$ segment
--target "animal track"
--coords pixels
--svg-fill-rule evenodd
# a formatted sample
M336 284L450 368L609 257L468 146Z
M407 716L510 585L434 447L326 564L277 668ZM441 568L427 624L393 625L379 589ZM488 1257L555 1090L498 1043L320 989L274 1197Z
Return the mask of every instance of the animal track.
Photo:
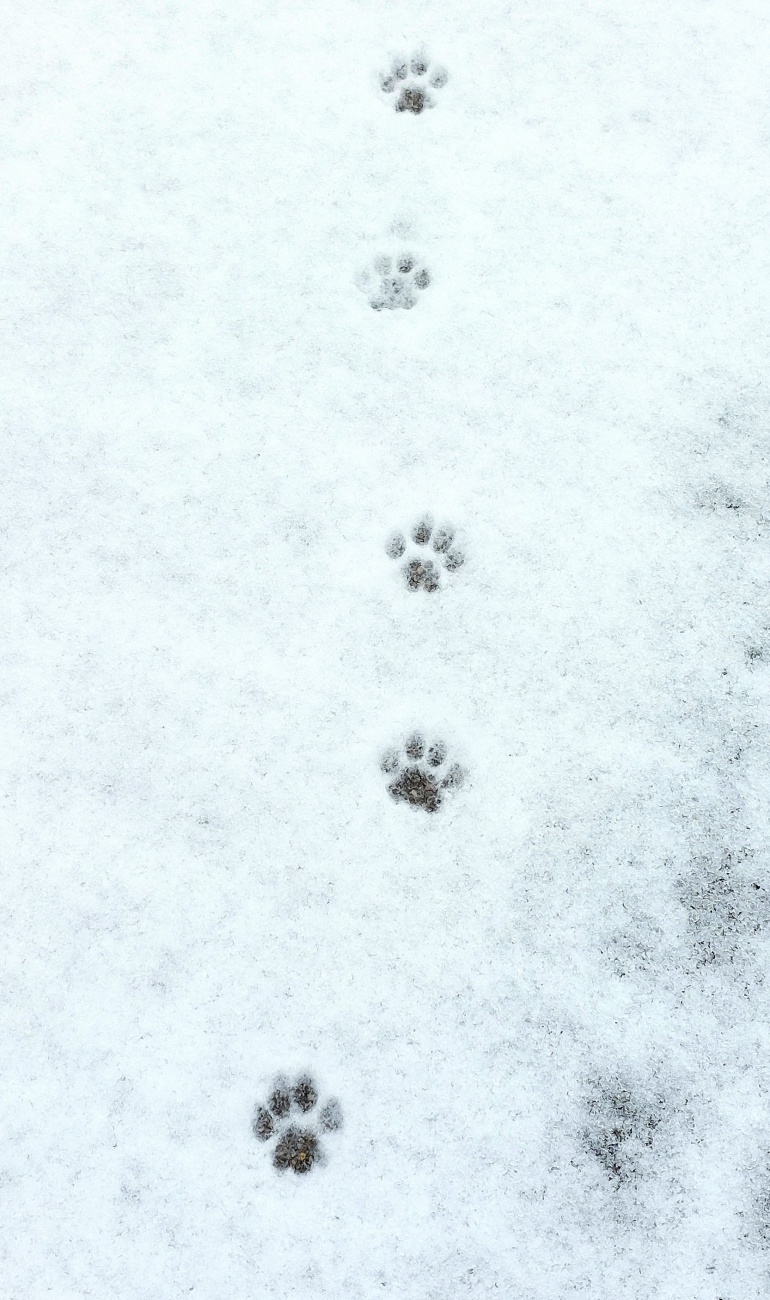
M359 287L368 294L371 307L376 311L401 309L410 310L416 305L420 292L431 284L431 275L412 253L403 252L394 258L387 255L377 257L370 268L359 278Z
M313 1165L325 1162L325 1153L318 1135L336 1132L342 1127L342 1112L337 1099L329 1099L316 1115L316 1109L319 1098L317 1087L310 1074L301 1074L291 1083L282 1075L275 1079L266 1106L258 1105L255 1110L252 1125L253 1134L262 1142L276 1141L272 1162L275 1169L281 1171L290 1169L297 1174L308 1173Z
M585 1148L601 1165L616 1187L636 1181L649 1169L651 1148L666 1111L665 1101L660 1097L643 1098L615 1081L598 1085L587 1103L589 1122L583 1133Z
M441 565L449 572L454 572L462 566L465 558L463 552L454 543L455 533L451 525L445 524L434 530L433 518L426 514L415 524L410 533L411 543L422 548L430 546L434 553L435 560L422 553L409 557L402 570L408 588L413 591L423 590L427 592L433 592L439 589ZM394 532L386 543L386 553L393 559L401 559L407 551L407 542L402 532Z
M390 71L381 75L380 86L384 94L395 94L395 108L397 112L410 112L416 115L422 113L424 109L434 107L435 101L428 88L441 89L447 84L448 74L444 66L432 64L423 52L416 51L409 60L398 58L393 60Z
M415 731L404 743L403 751L396 749L388 750L381 759L382 771L393 778L387 788L394 801L402 801L431 813L438 810L447 791L458 788L464 783L465 773L461 766L455 763L446 768L447 746L441 741L435 741L427 747L423 736Z

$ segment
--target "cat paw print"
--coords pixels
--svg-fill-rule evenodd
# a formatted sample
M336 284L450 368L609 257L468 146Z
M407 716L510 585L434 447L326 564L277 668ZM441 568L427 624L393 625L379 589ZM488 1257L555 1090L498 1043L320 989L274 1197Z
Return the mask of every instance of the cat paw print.
M402 749L390 749L381 758L381 770L392 778L388 787L389 794L397 802L402 801L431 813L439 809L447 792L459 788L464 783L465 773L458 763L446 765L448 750L443 741L435 740L429 745L420 733L415 732L407 738Z
M431 284L430 272L413 254L404 252L395 257L384 255L377 257L359 279L359 288L368 294L371 307L376 311L401 309L410 310L415 306L421 292Z
M456 571L463 565L465 557L462 551L455 543L455 533L451 525L446 524L434 529L433 516L425 515L410 530L410 542L421 549L415 554L409 555L402 569L407 587L413 591L423 590L427 592L434 592L439 589L442 568L450 573ZM391 559L398 560L407 554L408 544L403 532L394 532L386 543L386 552Z
M272 1161L274 1168L282 1172L290 1169L297 1174L308 1173L315 1163L325 1163L325 1154L319 1135L337 1132L342 1126L342 1113L339 1102L331 1098L318 1110L319 1092L311 1075L301 1074L291 1083L282 1075L275 1079L266 1105L258 1105L255 1110L252 1125L254 1136L262 1142L275 1142Z
M380 76L380 88L386 95L394 95L394 105L397 113L410 112L416 115L422 113L424 109L434 107L436 102L429 89L439 90L447 84L448 76L446 69L440 65L433 64L424 53L419 51L414 53L410 59L397 58L393 60L390 71Z

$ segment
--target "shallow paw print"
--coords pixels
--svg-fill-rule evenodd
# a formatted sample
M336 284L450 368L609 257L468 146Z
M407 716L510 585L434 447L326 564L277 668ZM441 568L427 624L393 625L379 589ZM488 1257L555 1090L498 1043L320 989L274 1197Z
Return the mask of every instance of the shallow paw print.
M375 258L371 268L361 277L360 286L368 294L371 307L376 311L401 309L410 310L417 304L420 293L431 284L431 276L426 267L411 253L405 252L393 257L386 255Z
M402 749L391 749L384 754L381 760L381 770L392 778L388 787L389 794L397 802L402 801L431 813L439 809L447 792L461 787L465 779L465 772L457 762L447 766L447 748L443 741L433 741L429 746L420 733L415 732L407 738Z
M315 1163L324 1164L326 1156L319 1135L337 1132L342 1126L342 1112L337 1099L329 1099L318 1111L319 1092L311 1075L301 1074L291 1084L283 1075L276 1078L266 1104L256 1106L252 1123L252 1131L259 1141L275 1143L272 1162L275 1169L282 1172L290 1169L297 1174L308 1173Z
M456 571L463 565L465 558L463 552L455 542L455 530L447 523L435 529L431 515L425 515L414 525L409 534L411 543L421 550L408 556L402 570L408 588L412 591L434 592L439 589L442 568L451 573ZM385 551L391 558L397 560L407 555L408 543L403 533L395 532L388 540Z
M434 63L421 51L416 51L410 59L397 58L393 60L389 71L380 76L380 87L384 94L394 96L394 107L398 113L409 112L418 115L428 108L434 107L436 101L430 90L439 90L447 84L448 76L446 69L442 66Z

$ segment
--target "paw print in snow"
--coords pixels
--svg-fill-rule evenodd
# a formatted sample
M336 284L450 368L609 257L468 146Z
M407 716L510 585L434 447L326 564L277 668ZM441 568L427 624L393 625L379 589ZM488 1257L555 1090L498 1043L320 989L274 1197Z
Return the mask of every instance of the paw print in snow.
M384 255L375 259L371 267L359 280L360 289L368 294L371 307L376 311L402 309L409 310L417 303L419 292L427 288L431 282L430 272L410 253L403 253L394 258Z
M381 761L381 770L393 778L388 787L391 797L396 801L403 801L432 813L438 810L447 791L458 788L464 783L465 773L459 764L455 763L446 768L447 746L441 741L435 741L427 747L423 735L414 732L405 742L403 752L394 748L386 752Z
M257 1105L252 1124L254 1135L262 1142L276 1141L272 1162L275 1169L281 1171L290 1169L297 1174L308 1173L315 1163L324 1163L325 1154L318 1135L338 1131L342 1126L342 1112L337 1099L329 1099L316 1115L316 1109L319 1098L318 1090L311 1076L303 1073L292 1084L283 1076L276 1077L266 1106Z
M423 53L417 52L408 60L399 58L394 59L390 71L380 77L380 87L385 94L395 94L395 108L397 112L409 112L418 115L426 108L433 108L435 101L428 88L441 89L447 84L448 76L446 69L439 65L433 65Z
M454 543L455 531L448 523L434 530L433 519L427 514L410 530L411 541L417 546L424 548L430 546L436 558L431 558L423 553L409 557L402 570L408 588L413 591L424 590L432 593L439 588L441 565L449 572L457 571L464 562L464 554ZM405 555L407 548L406 539L400 531L390 537L386 546L386 553L393 559L399 559Z

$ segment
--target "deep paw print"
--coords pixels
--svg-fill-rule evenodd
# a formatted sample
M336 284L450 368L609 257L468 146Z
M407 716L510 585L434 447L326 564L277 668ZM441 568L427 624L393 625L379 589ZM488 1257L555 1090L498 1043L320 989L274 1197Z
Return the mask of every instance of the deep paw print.
M428 746L420 733L413 733L406 741L402 750L392 749L383 754L380 767L392 779L388 787L391 797L397 802L402 801L431 813L439 809L447 792L460 787L464 783L465 773L457 762L446 767L447 747L442 741L435 741Z
M448 523L434 529L433 517L426 515L414 525L410 532L411 543L422 549L416 554L408 557L402 571L408 588L413 591L434 592L440 588L441 568L451 573L456 571L463 565L465 557L462 551L455 543L455 531ZM401 559L407 553L407 540L401 532L395 532L386 543L386 553L393 559ZM425 553L428 548L433 552L433 556Z
M342 1126L342 1112L337 1099L330 1099L318 1110L319 1093L311 1075L302 1074L291 1084L283 1075L276 1078L266 1105L258 1105L255 1111L252 1126L254 1134L261 1142L275 1142L272 1164L277 1171L291 1170L297 1174L308 1173L315 1163L325 1163L325 1154L319 1135L338 1131Z
M417 115L427 108L435 107L435 100L429 89L439 90L447 84L448 76L446 69L442 65L433 64L424 53L417 51L409 60L398 58L393 60L390 71L380 76L380 89L386 94L395 96L394 105L397 112L410 112Z
M411 253L403 252L395 257L385 255L377 257L369 270L364 273L359 282L361 289L368 294L371 307L376 311L401 309L410 310L416 305L420 293L431 284L430 271Z

